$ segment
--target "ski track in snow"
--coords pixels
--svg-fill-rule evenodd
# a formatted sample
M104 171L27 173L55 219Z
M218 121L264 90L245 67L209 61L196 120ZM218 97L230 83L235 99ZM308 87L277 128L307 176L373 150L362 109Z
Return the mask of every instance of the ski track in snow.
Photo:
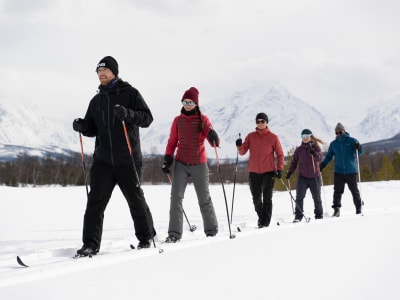
M400 187L399 181L389 182L361 183L361 192L364 203L364 216L355 215L350 193L347 188L344 195L341 214L339 218L326 217L333 212L331 208L325 209L325 205L331 205L332 186L323 187L323 203L325 214L324 220L314 220L312 199L308 191L305 201L305 215L311 218L311 222L292 223L293 217L289 194L285 192L275 192L273 198L274 205L273 216L269 228L256 229L256 216L252 205L250 193L247 185L236 185L235 205L231 231L237 238L230 239L223 194L219 185L209 186L219 222L219 234L215 237L205 237L193 186L189 185L185 194L184 207L191 224L198 228L192 233L184 218L184 232L181 241L174 244L168 244L163 241L167 235L169 203L169 186L144 186L144 191L153 215L157 232L155 248L136 250L129 249L130 244L137 245L127 206L120 192L116 189L106 212L102 245L99 254L90 258L85 257L77 259L72 258L80 246L81 224L85 206L84 187L61 188L57 187L29 188L14 188L0 187L2 197L0 204L1 217L0 264L0 288L11 287L15 285L32 282L91 269L95 271L110 265L127 264L133 261L148 259L153 261L156 256L168 258L173 252L183 255L203 249L222 249L243 243L265 240L265 243L280 236L292 235L297 236L332 226L342 229L358 220L360 224L388 217L400 219L400 202L398 198ZM52 214L55 207L64 214L56 219ZM17 254L29 267L19 266L16 260ZM226 190L232 190L232 185L227 184ZM230 204L232 195L228 193L227 198ZM69 200L68 206L59 205ZM38 219L32 219L32 215L37 215ZM7 207L10 213L4 213ZM14 228L10 233L9 228Z

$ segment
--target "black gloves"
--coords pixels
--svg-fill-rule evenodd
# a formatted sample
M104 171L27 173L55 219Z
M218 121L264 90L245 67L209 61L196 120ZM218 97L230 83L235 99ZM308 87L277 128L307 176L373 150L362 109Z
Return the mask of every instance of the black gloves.
M219 138L216 132L212 129L211 129L208 134L208 139L210 143L214 146L219 147Z
M283 178L282 177L282 171L281 170L277 170L276 172L275 170L275 177L279 179Z
M168 155L165 155L164 158L164 160L161 167L162 171L166 174L170 173L170 170L169 170L172 164L173 160L172 156Z
M359 142L357 142L354 144L354 148L359 151L361 151L361 146Z
M124 121L128 116L128 109L126 107L117 104L114 108L114 113L116 117L122 121Z
M82 132L86 130L87 126L87 124L86 120L79 118L78 118L73 121L73 130L78 132Z
M286 179L290 179L290 178L292 174L292 172L288 171L286 177Z
M322 171L326 166L326 164L322 162L321 162L319 166L321 173Z
M236 146L239 147L242 145L242 139L240 138L236 140Z

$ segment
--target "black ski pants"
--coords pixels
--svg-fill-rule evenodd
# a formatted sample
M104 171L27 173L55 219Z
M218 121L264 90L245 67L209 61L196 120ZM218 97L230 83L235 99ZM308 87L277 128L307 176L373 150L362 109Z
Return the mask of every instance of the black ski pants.
M353 202L356 208L357 212L361 210L362 203L357 183L357 177L358 173L350 174L344 174L334 173L334 186L333 203L332 208L341 208L341 199L344 192L345 184L347 184L353 198Z
M296 189L296 199L295 218L301 221L303 217L303 213L304 199L308 188L309 188L314 202L314 214L316 219L323 219L323 210L321 198L321 189L322 181L320 176L315 178L307 178L302 176L298 176L298 179Z
M259 219L258 220L258 225L265 226L269 226L271 220L273 207L272 198L274 183L274 172L269 172L260 174L251 172L249 174L249 181L250 189L252 194L254 207Z
M100 249L103 228L104 212L110 199L115 186L117 183L128 204L133 221L135 230L135 235L139 241L149 241L155 234L151 212L145 200L144 193L140 186L137 187L135 174L132 166L112 166L96 161L92 166L90 172L90 191L88 197L86 209L84 217L83 232L83 241L84 245L91 247L95 249Z

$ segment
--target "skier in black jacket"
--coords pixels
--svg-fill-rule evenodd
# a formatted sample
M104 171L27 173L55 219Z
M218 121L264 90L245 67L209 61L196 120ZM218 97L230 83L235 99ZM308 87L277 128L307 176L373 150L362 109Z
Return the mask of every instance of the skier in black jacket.
M142 159L140 144L139 127L148 127L153 121L152 114L139 91L126 82L122 81L118 76L118 63L112 56L106 56L98 63L96 70L100 82L99 91L91 100L84 119L78 118L73 121L73 129L89 137L96 137L93 158L93 164L90 171L90 191L88 195L83 227L83 247L77 251L77 256L89 256L97 254L100 248L103 226L104 212L116 183L118 185L127 201L134 224L136 236L139 241L138 249L150 247L150 241L155 234L151 212L146 202L139 180L141 171ZM125 135L122 121L125 122L132 150L132 156L129 150ZM133 167L132 157L135 164Z

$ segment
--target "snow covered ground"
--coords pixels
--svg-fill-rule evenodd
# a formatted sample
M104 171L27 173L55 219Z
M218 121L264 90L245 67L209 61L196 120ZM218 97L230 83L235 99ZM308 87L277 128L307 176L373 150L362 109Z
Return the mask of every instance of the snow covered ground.
M129 250L129 244L137 244L126 202L117 187L106 211L102 247L98 256L75 260L71 258L81 244L81 233L86 194L84 187L55 187L21 188L0 187L0 299L98 299L291 299L399 299L400 241L400 181L361 183L361 191L364 202L364 216L356 216L350 193L347 188L343 198L342 217L333 219L329 217L308 223L292 224L292 209L289 192L274 192L273 220L269 228L256 229L257 218L253 208L248 185L236 185L232 232L237 238L230 239L224 198L221 185L214 185L210 187L220 226L220 233L215 238L206 238L202 230L202 224L193 186L188 186L184 203L184 207L191 224L197 226L197 230L191 233L186 222L182 241L173 245L161 243L167 235L170 187L166 185L152 186L144 184L143 188L154 218L157 232L157 249ZM332 186L324 186L323 191L323 203L331 214ZM313 206L311 197L308 193L305 202L305 215L312 217ZM225 185L229 210L231 206L233 185ZM19 266L16 261L17 254L31 267L26 268Z

